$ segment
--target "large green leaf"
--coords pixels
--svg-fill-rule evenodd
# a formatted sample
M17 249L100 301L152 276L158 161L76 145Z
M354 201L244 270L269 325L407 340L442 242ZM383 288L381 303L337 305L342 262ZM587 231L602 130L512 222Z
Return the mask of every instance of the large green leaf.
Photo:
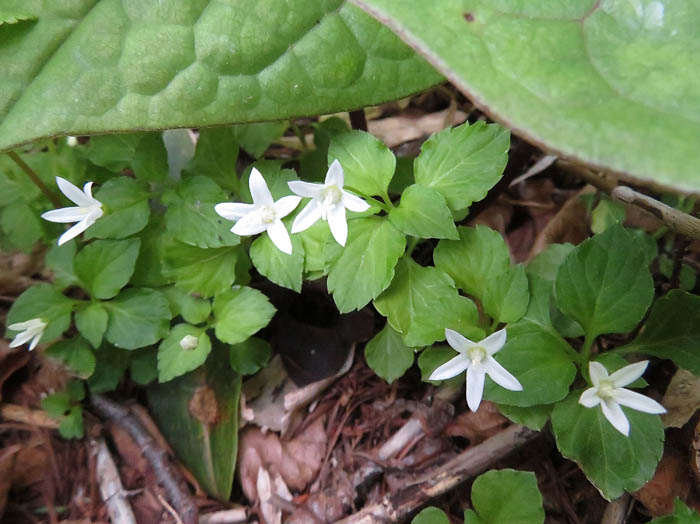
M280 119L295 116L327 113L380 103L416 92L442 80L439 74L388 31L360 10L339 0L278 2L271 0L242 0L233 5L224 2L171 0L122 1L118 0L56 0L52 2L5 0L2 8L18 8L38 20L3 27L0 54L0 151L38 138L62 134L86 134L137 129L155 129Z
M700 5L694 0L663 2L616 0L574 0L525 2L518 0L440 0L436 2L417 2L413 0L352 0L389 26L475 102L493 116L533 142L543 144L558 153L621 172L635 178L687 190L700 190L700 175L696 167L700 160L697 138L700 133L700 83L696 82L700 63L698 27L700 20Z
M478 477L473 484L471 496L474 509L465 511L464 524L543 524L545 517L544 510L542 506L542 496L539 491L535 474L530 472L506 469L502 470L491 470Z
M228 500L232 488L238 445L238 409L241 379L225 362L227 356L225 347L216 347L205 364L197 370L163 384L154 384L148 388L147 392L153 415L160 429L176 451L178 457L195 476L204 490L222 500Z

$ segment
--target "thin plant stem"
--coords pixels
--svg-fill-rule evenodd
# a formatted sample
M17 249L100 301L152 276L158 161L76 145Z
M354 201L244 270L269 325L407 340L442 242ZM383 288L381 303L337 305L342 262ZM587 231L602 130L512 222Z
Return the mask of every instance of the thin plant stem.
M29 177L32 181L40 190L57 208L62 206L60 199L40 180L37 174L33 171L31 167L24 162L13 150L6 153Z
M410 236L409 235L407 244L406 255L410 257L413 251L418 243L421 239L417 237Z

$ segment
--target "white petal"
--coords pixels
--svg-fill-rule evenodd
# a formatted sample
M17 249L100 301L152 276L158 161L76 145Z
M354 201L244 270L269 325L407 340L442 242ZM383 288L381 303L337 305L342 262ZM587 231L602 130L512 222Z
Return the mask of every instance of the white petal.
M473 347L478 344L473 342L456 331L446 328L445 333L446 340L451 347L457 351L461 353L465 353L469 349Z
M490 376L493 381L502 387L511 391L522 391L523 388L519 381L493 358L491 356L487 356L483 363L484 368L486 373Z
M365 211L371 207L370 205L361 198L353 194L346 191L342 191L342 202L345 208L351 211L356 212L361 212Z
M307 229L322 217L322 205L316 200L311 200L296 217L292 225L292 234L298 233Z
M281 220L276 220L267 226L267 232L271 240L280 251L290 255L292 254L292 243L286 228Z
M93 182L91 181L86 183L85 182L83 189L83 193L89 198L93 205L97 203L99 204L99 200L98 202L92 195L92 190Z
M334 185L340 189L342 189L344 182L344 171L338 159L334 160L329 168L325 178L325 186Z
M446 380L454 377L465 371L470 366L470 360L464 355L460 354L437 368L433 371L428 380Z
M69 181L57 176L56 181L59 188L64 195L79 206L90 206L94 204L93 199L85 194L77 187Z
M14 338L8 347L12 348L17 347L22 345L31 339L35 335L30 331L23 331L14 337Z
M290 214L298 205L301 200L301 196L287 196L280 199L274 203L273 208L277 217L281 219Z
M480 404L482 398L485 378L484 370L481 367L477 368L473 366L467 370L466 391L466 398L468 406L472 412L476 412Z
M38 319L32 319L27 321L15 323L8 325L7 328L14 331L21 331L32 328L37 326L36 321Z
M478 343L478 345L483 347L490 356L497 352L500 351L505 344L507 335L505 327L500 330L493 333Z
M32 350L36 347L41 338L43 334L43 332L41 333L39 333L34 336L28 349L31 351Z
M334 238L341 246L345 246L347 238L348 228L345 213L345 208L341 205L335 205L328 210L327 220L332 234Z
M599 362L591 361L589 364L589 376L593 385L598 386L601 380L608 378L608 373L606 368Z
M614 401L622 405L638 411L653 414L659 414L667 412L663 405L648 397L639 393L625 389L614 389Z
M587 408L591 408L597 406L601 401L600 397L597 395L598 391L596 387L592 387L585 390L581 395L578 402L582 405Z
M324 187L322 184L305 182L303 181L292 181L288 182L288 186L293 193L302 197L313 198L321 198Z
M619 404L613 401L607 400L609 401L602 401L600 405L604 416L613 426L613 427L626 436L629 436L629 423Z
M238 220L256 208L255 205L243 203L220 203L215 205L215 212L225 219L233 221Z
M623 387L635 381L643 375L648 365L648 360L631 364L624 367L611 374L609 378L616 388Z
M58 245L60 246L84 232L88 227L94 223L94 220L88 221L89 217L85 217L85 218L70 228L59 237L58 241Z
M268 224L263 222L260 214L256 210L244 216L232 227L231 231L240 236L249 236L261 233L267 229Z
M45 212L40 216L45 220L58 223L70 223L82 221L87 216L88 212L86 207L66 207Z
M249 186L254 204L258 205L273 206L273 198L261 173L255 168L253 168L250 175L249 182Z

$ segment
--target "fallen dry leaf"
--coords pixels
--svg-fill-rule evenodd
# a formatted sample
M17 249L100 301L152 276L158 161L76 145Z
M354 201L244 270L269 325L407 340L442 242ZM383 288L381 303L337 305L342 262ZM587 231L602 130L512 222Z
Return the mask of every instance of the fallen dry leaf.
M458 416L446 427L445 432L446 436L460 436L468 439L471 445L475 445L500 432L509 421L498 410L495 404L488 401L484 401L477 412L466 411Z
M323 418L319 418L290 440L280 440L278 435L270 432L266 434L257 427L250 427L244 430L240 438L238 467L241 484L246 497L251 501L258 500L256 484L260 467L266 469L272 477L278 473L289 488L295 491L301 491L317 476L326 452L327 438Z
M679 496L683 501L687 498L691 485L687 463L683 454L674 448L667 447L657 468L654 477L638 491L633 493L634 497L642 503L653 516L665 515L672 512L674 499Z
M667 409L667 413L661 416L662 421L666 427L683 427L700 407L700 377L696 376L688 371L679 368L674 375L671 380L662 401L663 406Z

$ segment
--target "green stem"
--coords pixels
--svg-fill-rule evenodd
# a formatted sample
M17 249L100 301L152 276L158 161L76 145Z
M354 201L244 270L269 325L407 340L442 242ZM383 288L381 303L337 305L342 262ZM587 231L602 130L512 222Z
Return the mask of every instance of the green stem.
M410 257L413 251L418 243L421 239L417 237L414 237L410 236L409 235L407 244L406 255Z
M592 347L595 337L592 337L586 334L582 351L581 356L581 360L584 364L590 360L591 356L591 351Z
M381 195L380 195L385 204L390 208L393 208L394 206L389 197L387 192L386 191Z
M363 198L367 201L373 206L378 207L384 211L388 213L392 207L388 207L387 205L380 201L372 197L366 196L363 195Z
M62 206L60 199L40 180L37 174L33 171L31 167L24 162L13 150L6 153L29 177L32 181L40 190L52 203L56 207L58 208Z

